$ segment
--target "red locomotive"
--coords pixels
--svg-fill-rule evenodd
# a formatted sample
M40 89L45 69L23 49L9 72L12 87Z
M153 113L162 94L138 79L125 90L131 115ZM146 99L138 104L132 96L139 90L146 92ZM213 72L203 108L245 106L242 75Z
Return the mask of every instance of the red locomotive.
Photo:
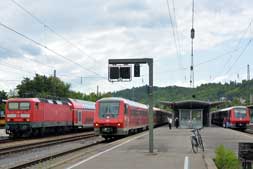
M242 130L245 130L250 122L250 113L248 108L244 106L233 106L235 107L231 107L212 112L212 123L217 125L222 126L226 128L234 128Z
M59 100L50 99L32 98L14 98L8 100L6 104L6 133L14 137L26 137L32 135L36 135L40 134L42 135L47 132L57 132L61 133L68 130L79 127L92 127L93 123L93 116L95 109L95 103L71 99Z
M94 129L96 133L102 135L106 139L113 137L123 136L143 130L146 130L148 127L148 108L146 105L125 99L121 98L112 97L110 98L105 98L101 99L96 102L96 110L94 118ZM154 125L160 125L166 123L167 121L168 112L159 109L155 109L154 118Z

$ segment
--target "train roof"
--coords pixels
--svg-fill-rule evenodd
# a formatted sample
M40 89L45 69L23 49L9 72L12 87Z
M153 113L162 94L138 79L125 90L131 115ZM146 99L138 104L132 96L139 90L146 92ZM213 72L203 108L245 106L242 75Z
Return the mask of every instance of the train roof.
M38 98L11 98L7 100L7 102L12 101L27 101L40 102L40 99Z
M247 107L251 109L253 108L253 105L248 105Z
M165 113L171 114L173 112L166 111L166 110L155 107L153 107L154 112L155 111L159 111Z
M222 111L226 111L230 110L234 108L248 108L245 106L233 106L231 107L226 108L222 109L220 109L213 112Z
M99 100L98 101L98 102L103 101L122 101L127 104L135 107L139 107L141 108L148 109L148 106L144 104L129 100L124 98L118 97L106 97L108 98L103 98Z
M88 101L76 99L69 98L69 100L72 104L74 107L79 108L91 109L95 109L95 102Z
M65 105L69 104L69 101L65 99L53 99L37 98L11 98L6 101L8 102L15 102L15 101L19 102L23 101L21 102L42 102L52 104L60 104L58 105L65 104Z

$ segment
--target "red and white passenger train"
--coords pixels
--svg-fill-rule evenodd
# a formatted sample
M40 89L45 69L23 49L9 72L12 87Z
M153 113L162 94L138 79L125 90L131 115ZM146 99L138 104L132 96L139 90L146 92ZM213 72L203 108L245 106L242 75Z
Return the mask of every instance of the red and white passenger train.
M246 129L250 122L250 113L248 108L244 106L233 106L235 107L231 107L215 111L216 112L212 112L212 123L217 125L222 126L226 128L233 128L237 129L244 130Z
M91 102L74 99L56 100L51 99L33 98L15 98L7 100L6 106L6 114L5 118L6 122L6 133L11 135L15 137L35 135L42 134L42 135L46 132L61 132L69 130L75 128L93 128L93 121L95 109L95 103Z
M146 130L148 127L148 108L146 105L125 99L121 98L111 97L109 98L105 98L101 99L96 102L96 110L94 118L94 129L97 134L102 135L105 139L113 137L124 136L142 130ZM167 122L167 117L172 115L168 112L160 109L154 108L154 126L161 125Z

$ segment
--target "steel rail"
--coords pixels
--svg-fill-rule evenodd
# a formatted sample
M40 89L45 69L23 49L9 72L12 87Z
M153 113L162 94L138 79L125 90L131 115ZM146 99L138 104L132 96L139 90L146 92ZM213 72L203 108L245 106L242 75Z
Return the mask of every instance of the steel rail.
M88 133L80 135L70 137L66 138L55 139L53 140L38 142L29 144L14 146L9 147L5 148L1 148L0 151L0 156L2 156L14 153L30 150L32 149L44 147L58 144L63 143L69 142L92 137L96 136L94 132L90 133Z
M25 168L41 163L45 161L51 160L56 158L59 157L75 152L81 150L97 145L105 141L102 140L100 141L98 141L94 143L92 143L88 145L86 145L68 150L58 153L53 154L53 155L42 157L32 160L28 162L17 164L16 165L9 168L10 169L20 169Z

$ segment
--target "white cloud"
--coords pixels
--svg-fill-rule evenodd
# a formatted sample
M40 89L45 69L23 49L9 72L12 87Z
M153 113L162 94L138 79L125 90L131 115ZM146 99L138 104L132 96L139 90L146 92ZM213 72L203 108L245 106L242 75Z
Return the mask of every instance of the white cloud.
M191 9L191 2L181 0L175 1L175 5L178 28L178 34L180 38L180 48L183 52L182 56L178 56L176 50L165 0L116 1L112 0L104 1L63 1L57 0L53 1L43 0L32 1L28 0L17 1L57 32L83 50L81 51L73 47L41 25L10 1L4 2L0 4L2 22L47 46L49 48L81 65L81 67L68 61L62 57L57 56L51 52L32 43L1 27L1 44L10 50L4 53L0 48L0 61L9 63L24 71L18 71L0 66L0 79L12 80L21 79L26 76L30 77L34 76L25 71L52 75L54 68L63 80L71 83L73 89L88 92L95 91L98 84L102 91L108 91L146 84L148 80L146 65L142 70L143 79L134 79L132 83L111 84L107 80L107 66L109 58L135 58L154 57L154 75L155 85L163 86L172 85L189 86L190 47ZM196 36L194 44L195 63L213 58L214 54L221 54L235 45L235 41L239 39L249 23L253 13L252 9L253 5L250 0L241 2L224 0L216 2L206 0L202 1L195 1L195 22ZM233 76L219 75L210 79L209 75L213 73L213 68L224 64L224 59L219 59L215 65L211 62L198 68L195 73L196 85L213 81L218 82L233 79ZM18 82L10 81L1 81L0 88L6 90L13 89ZM239 60L238 64L244 64L246 59L251 65L253 61L250 57L250 51ZM245 39L253 36L249 32L243 37ZM84 84L80 84L81 77L86 77ZM96 78L95 72L106 78ZM188 70L178 70L186 67ZM170 0L171 12L173 12ZM94 57L95 61L88 57Z

